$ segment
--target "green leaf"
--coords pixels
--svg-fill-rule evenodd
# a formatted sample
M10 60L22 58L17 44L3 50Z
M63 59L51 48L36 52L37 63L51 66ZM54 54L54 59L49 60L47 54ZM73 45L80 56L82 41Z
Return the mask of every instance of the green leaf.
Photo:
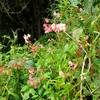
M78 29L74 29L72 33L73 38L76 38L74 39L79 40L80 36L82 35L83 29L81 28L76 28Z
M27 85L23 86L25 87L22 87L21 91L24 92L29 90L31 88Z
M25 92L23 96L23 100L28 100L30 92L29 94L29 90L28 92Z
M28 91L32 94L35 94L37 92L32 88Z
M64 47L64 51L65 53L68 49L68 45L67 43Z
M77 0L70 0L72 6L77 6L78 3L79 5L79 1Z
M34 64L33 60L28 60L24 63L24 67L28 69L34 65Z
M51 72L47 72L43 75L47 78L50 78L51 76Z
M4 97L0 96L0 100L6 100L6 97Z

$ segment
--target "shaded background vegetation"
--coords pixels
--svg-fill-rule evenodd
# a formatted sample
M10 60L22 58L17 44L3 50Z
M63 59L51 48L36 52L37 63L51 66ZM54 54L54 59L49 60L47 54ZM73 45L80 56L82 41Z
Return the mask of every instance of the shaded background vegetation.
M43 18L48 16L49 14L50 16L50 12L48 12L49 6L50 8L50 3L52 3L48 0L0 0L0 34L7 34L11 35L12 31L16 31L17 30L19 34L19 30L20 32L21 30L20 35L22 35L26 33L34 34L34 38L36 38L40 37L41 34L42 36L43 30L42 28Z
M56 7L53 5L51 5L51 2L44 0L38 1L40 0L23 1L25 0L0 0L0 5L1 9L0 10L1 14L0 27L2 29L0 38L5 34L9 36L2 38L0 45L0 49L3 48L0 54L0 100L32 100L80 100L100 100L100 69L100 54L100 9L99 0L56 0L59 2ZM44 17L49 17L50 23L46 23L44 24L57 25L65 25L66 31L57 32L59 30L54 31L53 29L42 37L40 39L39 37L43 34L42 29L42 25ZM33 34L33 38L39 38L36 42L29 44L23 45L16 45L15 40L16 42L16 34L18 34L18 38L17 42L24 42L22 35L27 33ZM55 10L61 16L58 18L52 14ZM8 52L4 52L8 44L10 45ZM52 0L53 4L55 2Z
M54 10L54 6L51 5L55 4L55 1L57 2L57 0L4 0L0 0L0 37L2 33L3 34L7 34L11 36L12 31L16 31L17 30L19 34L20 35L24 35L22 34L28 33L33 34L34 38L36 38L36 39L40 37L43 33L43 27L42 29L43 22L43 18L45 17L49 17L47 16L51 17L51 12L53 8ZM91 12L91 14L94 12L93 7L95 7L98 3L99 5L100 1L98 0L68 0L71 4L80 8L85 9L85 11L87 11Z

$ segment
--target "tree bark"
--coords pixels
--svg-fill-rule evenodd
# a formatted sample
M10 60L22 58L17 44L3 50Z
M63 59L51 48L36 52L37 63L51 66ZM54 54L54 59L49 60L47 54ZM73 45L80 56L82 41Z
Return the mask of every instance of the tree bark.
M32 16L33 24L33 29L34 33L33 31L34 35L34 36L37 40L40 36L41 34L41 14L39 6L39 0L32 0L32 6L33 10L32 8L33 18Z

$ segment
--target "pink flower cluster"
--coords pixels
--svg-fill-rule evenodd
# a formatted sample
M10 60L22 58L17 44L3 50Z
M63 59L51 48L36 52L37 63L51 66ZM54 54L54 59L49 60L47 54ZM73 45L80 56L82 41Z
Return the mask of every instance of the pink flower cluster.
M29 71L29 76L28 83L35 89L37 89L39 84L39 82L38 82L36 78L35 80L34 73L35 75L35 71L34 67L30 67L28 71Z
M35 89L39 88L38 87L38 81L37 83L36 79L33 78L31 74L29 76L29 80L28 81L31 86Z
M55 11L54 10L53 15L54 17L59 18L60 18L60 13Z
M23 38L24 38L26 44L31 44L31 38L32 38L30 34L26 34L28 35L24 34Z
M77 66L77 64L73 63L75 62L69 61L68 63L72 70L75 70Z
M45 33L54 32L59 32L57 33L62 32L66 32L66 24L61 23L57 24L53 23L54 24L49 24L49 18L48 20L46 19L45 18L45 23L43 25Z

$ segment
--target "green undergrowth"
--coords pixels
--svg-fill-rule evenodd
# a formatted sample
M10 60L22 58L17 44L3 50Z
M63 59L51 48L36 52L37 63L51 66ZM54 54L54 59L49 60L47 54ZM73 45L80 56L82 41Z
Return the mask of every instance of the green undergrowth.
M46 33L38 40L34 43L28 44L23 45L25 46L19 46L15 44L17 38L13 39L9 39L10 43L11 43L10 48L11 48L8 52L4 53L0 51L0 100L99 100L100 98L100 43L100 16L99 11L100 11L98 3L95 7L90 2L86 0L81 4L83 8L80 9L77 5L79 2L80 4L79 0L74 0L78 2L74 2L73 4L72 0L57 0L59 1L55 9L53 9L52 13L53 15L53 11L57 11L57 14L59 11L60 16L55 16L51 19L49 24L57 24L62 23L66 24L66 32L50 32ZM4 45L0 42L0 49L2 49ZM13 32L15 37L16 37L17 32ZM86 10L87 6L88 4L88 10L87 8ZM91 9L91 5L92 7L92 12Z
M15 46L11 46L11 50L5 54L0 54L0 60L1 58L0 65L2 69L3 67L3 71L0 77L0 88L1 86L0 93L0 98L3 100L14 100L12 99L18 100L22 99L24 100L28 100L29 98L33 100L61 100L65 98L65 100L69 99L70 100L74 99L75 100L79 99L80 97L80 86L82 82L82 91L83 98L85 98L92 95L94 99L95 100L99 98L99 94L100 86L99 87L100 80L99 73L100 75L99 66L99 59L96 55L96 49L90 47L90 51L85 51L84 47L80 52L79 49L79 44L74 41L70 38L64 33L60 33L60 38L58 39L51 38L49 41L47 36L41 37L41 39L35 42L33 47L29 45L25 45L22 47ZM37 87L28 83L30 73L34 79L35 79ZM83 80L81 80L82 69L84 65ZM31 67L34 68L35 71L31 73L29 71ZM69 63L70 60L74 65L75 66L71 66ZM93 52L92 56L91 57L90 52ZM34 49L32 52L32 48ZM51 34L56 34L54 33L53 33ZM85 63L85 65L82 64Z

